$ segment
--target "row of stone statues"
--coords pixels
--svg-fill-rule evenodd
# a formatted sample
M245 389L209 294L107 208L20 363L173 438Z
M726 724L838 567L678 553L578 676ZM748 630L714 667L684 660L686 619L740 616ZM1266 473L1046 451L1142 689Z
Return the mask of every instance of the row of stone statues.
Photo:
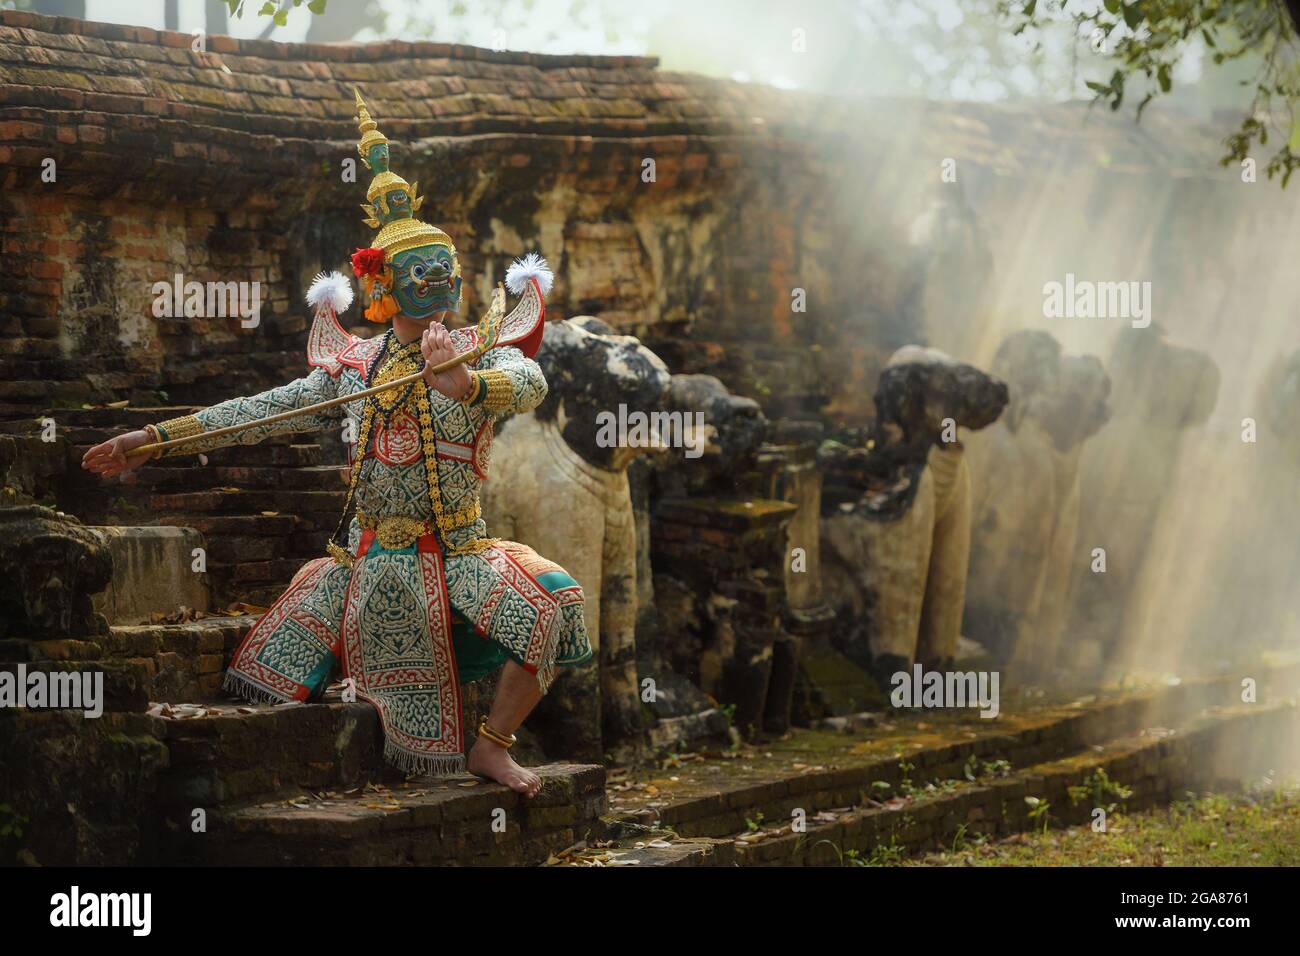
M540 355L552 392L537 411L508 420L500 430L484 509L493 533L527 541L564 564L584 586L598 665L552 695L543 724L588 754L643 734L648 722L725 704L742 730L784 728L791 718L823 715L870 698L830 686L856 673L879 686L914 664L941 669L974 652L1023 681L1095 680L1120 660L1136 587L1187 436L1206 422L1217 401L1218 370L1208 354L1173 343L1157 328L1121 332L1108 359L1067 354L1051 333L1027 329L1005 337L986 372L929 348L898 349L879 376L870 425L833 431L813 422L767 421L753 400L734 395L709 376L675 375L644 345L588 317L549 324ZM704 413L703 440L696 453L652 432L640 443L601 442L601 418L620 406L648 412ZM1277 431L1297 404L1300 357L1292 356L1264 384Z
M1120 653L1134 590L1178 464L1178 449L1190 429L1204 423L1217 401L1218 372L1209 355L1171 343L1160 330L1127 330L1117 338L1108 369L1095 357L1066 355L1050 333L1030 329L1013 333L999 345L987 376L966 365L964 393L952 394L932 383L915 386L939 403L920 428L931 440L922 468L897 483L896 497L917 487L909 507L879 523L881 495L866 484L857 502L823 519L824 545L837 556L841 579L827 578L837 610L862 621L876 679L918 662L927 667L945 667L961 635L971 639L1021 679L1040 681L1070 676L1083 682L1101 677ZM876 436L902 427L911 402L892 396L886 374L877 393ZM940 353L907 347L891 358L891 366L938 369L952 362ZM999 401L990 401L990 382L1003 383ZM945 433L939 417L959 427Z
M1079 557L1077 543L1081 502L1078 471L1083 444L1108 421L1110 380L1097 358L1063 355L1058 342L1045 331L1025 331L1012 334L999 347L992 364L992 372L1008 384L1011 400L998 423L969 439L969 455L975 476L971 569L963 633L1025 673L1044 678L1056 664L1072 571Z

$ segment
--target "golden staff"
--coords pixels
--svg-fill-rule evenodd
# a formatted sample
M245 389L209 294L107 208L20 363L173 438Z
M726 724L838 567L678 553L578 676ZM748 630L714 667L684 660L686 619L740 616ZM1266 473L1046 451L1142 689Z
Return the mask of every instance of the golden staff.
M422 378L428 369L424 369L386 383L357 392L249 422L237 424L181 438L145 444L125 453L129 457L147 454L200 440L233 434L249 429L314 413L346 403L365 399L376 394L408 385ZM480 357L494 346L499 338L505 303L505 291L500 284L493 294L492 305L476 326L479 342L475 347L433 367L432 374L439 374Z

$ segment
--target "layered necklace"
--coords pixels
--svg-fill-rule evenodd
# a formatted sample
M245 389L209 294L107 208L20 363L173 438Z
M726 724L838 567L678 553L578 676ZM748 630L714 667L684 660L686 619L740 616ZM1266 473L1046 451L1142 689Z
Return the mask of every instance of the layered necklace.
M384 342L367 370L365 383L367 387L384 384L422 369L425 364L418 339L404 345L399 344L391 327L384 335ZM406 405L417 385L423 384L418 379L399 391L389 390L366 398L366 410L381 417L387 427L394 412Z
M340 519L327 545L328 552L340 564L350 566L356 558L338 540L350 514L364 463L368 453L376 419L382 420L385 428L390 426L393 414L407 405L418 386L423 386L423 379L417 379L400 390L389 390L367 397L363 406L347 494ZM425 364L418 339L401 346L391 328L384 333L384 340L366 371L364 385L368 387L383 384L421 370ZM427 396L422 389L417 395L417 405L427 406ZM436 468L436 462L430 461L429 448L425 447L426 466ZM426 402L418 402L419 395L425 395Z

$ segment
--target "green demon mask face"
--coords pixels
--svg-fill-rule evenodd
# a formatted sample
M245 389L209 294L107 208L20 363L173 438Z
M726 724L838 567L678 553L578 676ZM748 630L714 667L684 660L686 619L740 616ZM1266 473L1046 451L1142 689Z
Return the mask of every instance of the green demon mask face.
M426 318L438 312L458 312L461 288L461 278L454 253L446 244L437 243L416 247L396 254L390 264L394 286L392 291L404 315L417 319Z

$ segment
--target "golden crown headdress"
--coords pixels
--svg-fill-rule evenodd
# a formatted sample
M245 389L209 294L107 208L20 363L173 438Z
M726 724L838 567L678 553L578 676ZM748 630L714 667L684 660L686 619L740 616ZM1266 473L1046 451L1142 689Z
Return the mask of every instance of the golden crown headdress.
M363 163L375 173L367 192L367 203L361 205L366 214L366 224L379 230L370 246L383 251L385 262L390 262L395 255L405 250L435 243L446 244L455 253L454 245L450 237L441 229L414 218L424 202L418 194L418 183L409 183L389 169L389 140L377 127L358 91L354 88L360 137L357 148Z

